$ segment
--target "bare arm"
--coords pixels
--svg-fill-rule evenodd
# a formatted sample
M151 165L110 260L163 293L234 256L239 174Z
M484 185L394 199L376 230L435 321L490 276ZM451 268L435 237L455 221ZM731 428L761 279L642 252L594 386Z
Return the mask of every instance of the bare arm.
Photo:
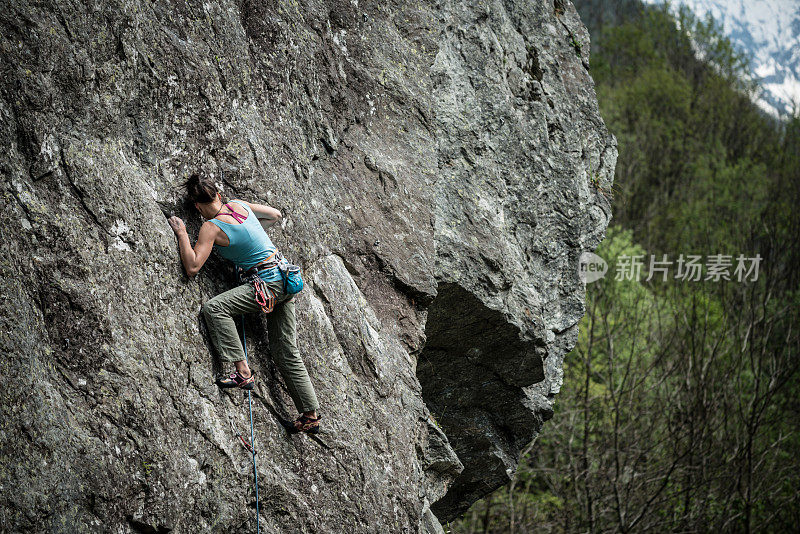
M183 222L180 218L174 216L169 219L169 223L178 238L181 259L187 274L190 278L195 276L208 258L213 247L216 236L220 230L216 225L208 221L201 227L197 241L193 249L191 246L186 228Z
M262 224L262 226L271 226L282 219L282 213L277 209L267 205L252 203L240 199L236 199L249 206L259 219L265 220L267 224Z

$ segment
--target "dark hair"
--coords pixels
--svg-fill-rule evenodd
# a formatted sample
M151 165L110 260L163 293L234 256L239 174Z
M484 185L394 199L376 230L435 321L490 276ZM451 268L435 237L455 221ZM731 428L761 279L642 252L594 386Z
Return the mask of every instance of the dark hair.
M213 201L216 197L218 191L216 185L210 178L194 173L188 178L184 184L187 194L189 202L208 203Z

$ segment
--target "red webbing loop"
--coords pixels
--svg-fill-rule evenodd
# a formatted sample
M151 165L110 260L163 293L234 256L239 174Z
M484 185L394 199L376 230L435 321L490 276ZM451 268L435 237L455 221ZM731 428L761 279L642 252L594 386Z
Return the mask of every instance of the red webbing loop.
M273 310L275 302L275 296L272 290L267 285L265 281L256 275L253 279L253 283L255 290L255 298L264 313L269 313Z

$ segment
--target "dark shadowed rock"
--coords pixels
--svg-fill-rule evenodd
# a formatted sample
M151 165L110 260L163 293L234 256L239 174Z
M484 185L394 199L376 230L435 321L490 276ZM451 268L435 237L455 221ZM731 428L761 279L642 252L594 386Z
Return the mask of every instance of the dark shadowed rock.
M451 518L513 474L520 449L538 433L561 382L561 358L574 345L585 292L576 271L579 253L596 248L611 214L606 196L616 157L615 144L599 117L588 67L588 37L569 2L221 2L85 2L13 0L0 10L0 130L3 185L0 336L0 530L12 532L253 532L255 516L252 462L232 431L248 429L247 398L212 384L216 372L200 310L202 303L234 283L231 267L214 255L194 281L184 276L167 216L180 215L194 240L202 220L184 203L178 185L190 171L201 169L212 175L228 195L274 205L285 217L269 234L288 258L303 267L306 289L296 297L300 346L322 405L324 428L319 440L286 434L279 421L297 415L269 354L264 317L245 319L250 360L260 380L254 403L262 532L442 532L438 520Z

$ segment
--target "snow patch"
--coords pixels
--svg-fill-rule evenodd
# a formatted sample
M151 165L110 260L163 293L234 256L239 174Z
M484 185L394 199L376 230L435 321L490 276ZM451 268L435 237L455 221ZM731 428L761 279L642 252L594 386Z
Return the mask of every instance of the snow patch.
M800 103L800 3L796 0L682 0L671 3L674 11L682 4L689 7L698 18L705 18L708 13L719 23L734 45L751 57L754 76L759 79L763 91L756 100L757 105L771 114L779 116L792 113L794 103ZM663 4L665 0L642 0L649 4Z

